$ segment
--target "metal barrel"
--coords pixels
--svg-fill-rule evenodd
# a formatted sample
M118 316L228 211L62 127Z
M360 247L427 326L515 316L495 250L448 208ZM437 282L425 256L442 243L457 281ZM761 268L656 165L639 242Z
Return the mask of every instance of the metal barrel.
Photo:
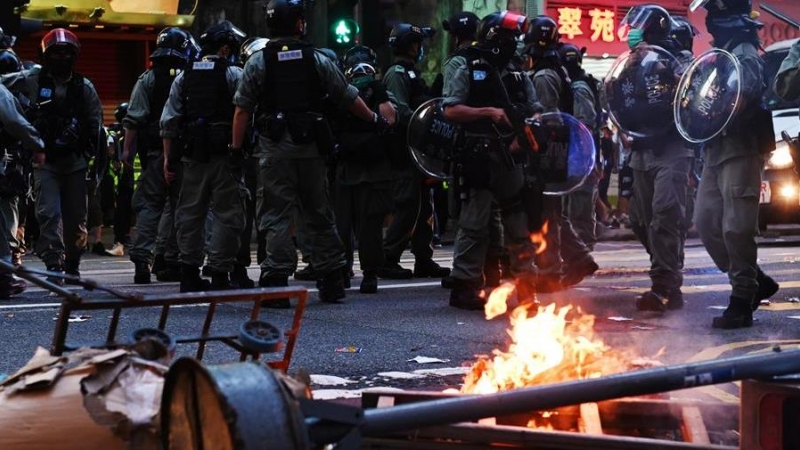
M207 367L192 358L181 358L171 367L165 380L161 409L161 444L163 449L268 450L309 449L308 433L302 413L295 400L273 370L254 362Z
M776 376L800 373L800 349L760 355L752 355L629 372L592 379L546 385L520 389L488 395L473 395L369 410L365 411L361 433L366 436L378 436L425 427L436 426L524 412L551 409L559 407L626 397L651 394L747 379L763 379ZM316 431L313 427L309 430L314 442L321 442L315 438Z

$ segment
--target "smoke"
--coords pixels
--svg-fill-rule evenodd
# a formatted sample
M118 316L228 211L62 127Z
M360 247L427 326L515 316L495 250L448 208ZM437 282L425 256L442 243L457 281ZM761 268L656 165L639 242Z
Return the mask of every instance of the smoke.
M110 0L110 4L113 11L120 13L156 13L177 14L179 0Z

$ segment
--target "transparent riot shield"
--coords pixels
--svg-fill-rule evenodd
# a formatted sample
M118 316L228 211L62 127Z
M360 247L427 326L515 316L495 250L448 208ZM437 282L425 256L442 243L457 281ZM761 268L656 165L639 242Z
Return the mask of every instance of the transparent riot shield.
M459 129L457 125L447 121L444 117L442 105L443 98L435 98L425 102L417 108L410 121L407 134L408 147L414 162L423 173L430 177L441 180L449 180L452 176L452 169L455 146Z
M605 106L613 123L621 130L632 138L655 138L666 134L674 128L672 104L679 79L677 73L679 64L672 54L659 46L640 45L618 57L604 81Z
M526 134L531 148L537 157L534 164L537 166L545 185L545 195L556 196L568 194L582 185L595 166L596 150L594 137L589 129L582 123L574 117L565 113L544 113L539 121L530 119L526 121Z
M679 132L684 139L692 143L701 143L712 139L724 130L735 116L741 97L741 67L735 56L723 49L712 49L695 59L685 72L679 83L674 104L674 121Z

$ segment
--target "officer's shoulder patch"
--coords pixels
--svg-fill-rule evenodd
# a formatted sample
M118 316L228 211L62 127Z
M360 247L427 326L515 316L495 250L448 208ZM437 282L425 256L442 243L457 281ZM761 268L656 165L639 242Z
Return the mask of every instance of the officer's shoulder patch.
M396 65L395 68L395 72L402 73L404 73L406 71L404 67L401 65Z
M416 79L417 77L417 75L415 71L413 70L409 71L408 72L409 78L412 79Z
M473 79L476 81L482 81L486 79L487 77L487 72L482 70L474 70L473 73Z
M43 98L51 98L52 96L52 90L48 88L41 88L39 94L40 97Z
M302 51L300 50L289 50L285 51L278 52L278 61L281 62L295 60L299 60L303 58Z
M193 70L213 70L215 66L215 62L213 61L196 61L198 62L194 62L192 66Z

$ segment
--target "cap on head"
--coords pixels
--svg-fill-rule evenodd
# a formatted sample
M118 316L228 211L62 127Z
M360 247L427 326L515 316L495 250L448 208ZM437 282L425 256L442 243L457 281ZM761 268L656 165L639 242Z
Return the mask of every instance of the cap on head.
M305 32L305 25L298 26L298 21L305 22L305 9L303 0L270 0L265 6L266 17L267 25L273 36L288 37L298 35L303 35Z
M442 21L442 28L458 39L467 39L472 40L476 39L477 30L480 20L477 15L471 12L460 12L449 18Z

